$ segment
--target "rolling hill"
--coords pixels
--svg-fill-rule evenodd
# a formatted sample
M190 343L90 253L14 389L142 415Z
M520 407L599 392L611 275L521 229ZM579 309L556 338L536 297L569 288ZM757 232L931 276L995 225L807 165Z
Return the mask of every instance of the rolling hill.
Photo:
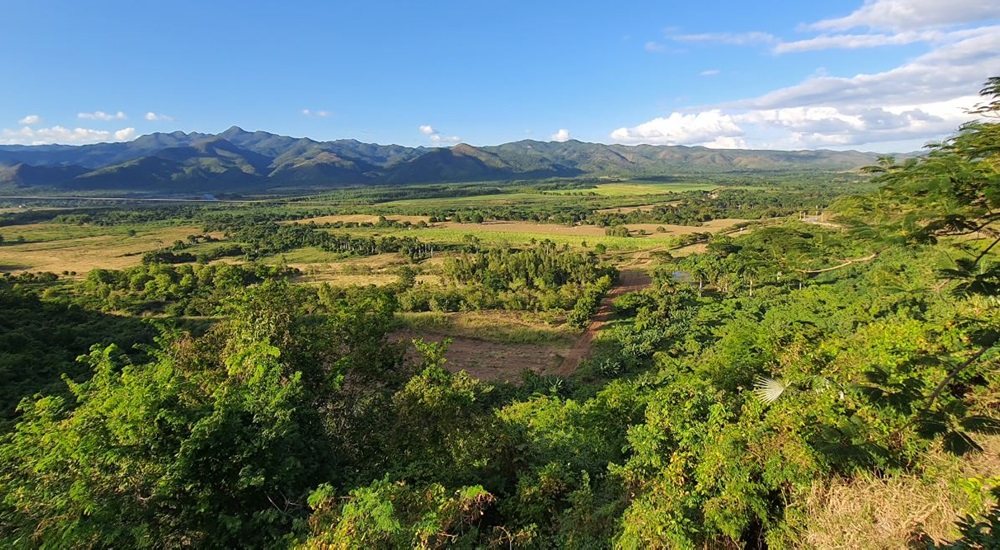
M266 191L292 187L318 189L357 185L523 180L583 176L658 176L682 174L809 170L832 171L852 170L875 162L875 153L824 151L719 150L701 147L600 144L571 140L564 142L519 141L495 146L476 147L466 144L434 148L370 144L352 140L321 141L277 135L262 131L248 132L235 126L219 134L173 132L144 135L130 142L83 145L0 146L0 193L109 192L168 195L175 194Z

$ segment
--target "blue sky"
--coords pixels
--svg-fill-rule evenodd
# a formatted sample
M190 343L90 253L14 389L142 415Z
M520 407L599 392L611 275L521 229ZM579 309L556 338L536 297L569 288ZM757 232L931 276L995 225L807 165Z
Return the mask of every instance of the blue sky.
M231 126L323 140L346 138L407 145L494 144L523 139L694 145L729 148L912 150L957 128L985 78L1000 74L1000 4L981 0L727 1L678 2L470 1L265 2L256 0L196 2L5 0L0 15L0 144L115 142L158 131L220 132Z

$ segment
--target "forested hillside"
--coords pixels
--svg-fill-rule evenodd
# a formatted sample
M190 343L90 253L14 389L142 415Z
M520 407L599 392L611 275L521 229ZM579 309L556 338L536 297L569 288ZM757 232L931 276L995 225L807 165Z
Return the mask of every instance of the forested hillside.
M600 143L522 141L495 146L474 147L466 144L432 148L369 144L353 140L322 142L233 127L219 134L182 133L144 135L130 142L73 146L0 146L0 194L70 193L151 196L197 196L208 193L271 193L365 185L524 180L586 176L659 176L666 174L723 174L727 173L852 170L873 162L876 155L856 152L715 150L702 147L605 145Z
M0 441L0 541L5 547L554 548L759 548L854 547L985 548L1000 547L1000 254L1000 78L992 78L972 122L919 158L870 166L876 192L838 197L821 220L813 216L771 217L742 231L699 236L705 246L682 258L658 253L652 287L615 298L616 319L590 360L571 379L527 373L520 384L482 382L444 362L445 344L415 341L411 353L387 339L403 309L554 311L586 321L619 272L597 253L541 242L526 246L490 246L470 237L441 263L451 293L428 294L412 269L385 287L291 284L294 267L250 262L299 244L353 254L390 246L416 264L431 255L420 241L349 239L271 220L239 224L219 215L214 231L239 236L249 261L233 267L157 256L137 268L97 270L65 285L30 274L0 278L6 345L0 353L3 380L20 384L4 393L4 433ZM39 332L37 316L94 327L89 349L74 331ZM611 228L633 217L675 215L671 205L656 209L589 214ZM52 370L67 366L66 353L41 355L45 345L79 353L87 374L73 370L57 385ZM880 530L879 520L917 508L924 516L900 532ZM133 324L125 314L156 314L153 325ZM903 496L884 504L879 493L902 487ZM837 511L858 501L860 512Z

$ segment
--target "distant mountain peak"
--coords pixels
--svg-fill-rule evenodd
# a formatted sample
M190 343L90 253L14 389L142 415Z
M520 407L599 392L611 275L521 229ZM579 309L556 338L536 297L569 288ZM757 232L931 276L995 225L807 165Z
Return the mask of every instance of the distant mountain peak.
M492 181L597 175L638 176L763 171L814 170L833 171L850 170L876 162L876 154L855 152L718 150L701 147L602 144L568 140L564 142L525 140L493 146L475 146L462 142L449 147L412 147L366 143L353 139L322 141L278 135L259 130L251 133L236 125L218 134L173 132L143 135L132 141L81 146L0 146L0 183L67 191L84 189L163 194L195 192L229 192L261 191L287 185L318 188L348 185Z
M229 128L216 136L227 139L230 139L231 137L245 135L251 133L246 131L242 128L236 125L234 125Z

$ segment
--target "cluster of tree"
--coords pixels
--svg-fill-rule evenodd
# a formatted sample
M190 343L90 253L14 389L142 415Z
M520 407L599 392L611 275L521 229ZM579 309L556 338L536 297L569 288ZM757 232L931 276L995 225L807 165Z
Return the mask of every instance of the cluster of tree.
M530 248L516 249L498 247L481 249L472 244L459 256L446 259L443 265L443 275L448 281L440 286L405 284L399 297L403 309L409 311L454 311L496 309L542 311L555 311L587 308L576 305L587 296L605 293L618 274L616 269L600 260L591 252L573 252L565 246L561 249L547 239Z
M270 222L256 223L250 219L243 219L231 224L213 226L209 229L223 229L227 238L239 244L246 257L251 260L274 255L305 247L317 247L325 251L353 255L371 255L390 252L400 253L415 262L430 257L436 249L440 250L441 246L422 242L415 237L405 236L360 237L347 234L336 234L321 230L316 226L294 224L286 225Z
M591 296L594 288L601 287L601 296L617 277L617 270L599 260L593 253L569 251L568 247L559 248L551 240L545 240L532 247L521 249L501 248L481 248L471 239L462 254L445 260L442 269L446 282L440 285L416 284L412 277L400 281L398 298L404 311L440 311L447 312L496 309L527 311L564 311L573 309L583 296Z
M586 287L574 305L572 310L568 318L568 323L572 326L578 328L585 328L590 319L597 309L601 301L614 284L612 277L608 275L604 275L593 284Z
M680 271L683 261L662 276L653 290L616 300L617 309L635 319L617 328L614 361L595 365L605 377L638 372L634 380L645 404L645 419L629 430L627 461L611 467L630 494L618 542L624 546L677 547L724 544L798 546L809 525L803 507L816 480L835 476L920 474L929 450L939 445L958 454L976 450L980 434L1000 434L1000 423L991 409L1000 395L1000 381L990 363L995 354L998 314L983 307L985 296L960 299L932 290L941 283L932 266L946 259L947 250L893 247L870 259L793 282L775 275L787 266L769 266L763 281L753 286L722 278L703 283ZM742 253L749 253L743 270L752 270L756 262L750 245L723 258L731 270L739 273ZM803 257L803 268L822 258ZM749 235L731 243L739 247Z
M383 215L379 215L375 222L358 222L346 221L326 222L320 227L337 229L348 228L390 228L397 229L424 228L428 227L428 222L421 220L415 223L408 220L402 220L388 219Z
M137 343L151 344L155 330L133 318L103 314L86 309L74 304L39 298L58 281L54 274L29 274L17 276L5 274L0 280L0 358L0 431L6 431L15 417L15 408L22 399L39 393L66 395L66 386L60 376L67 376L72 380L83 381L89 373L86 368L75 361L78 356L86 352L95 341L114 343L127 350Z
M538 289L550 288L573 284L580 286L593 283L603 276L616 274L616 269L602 261L593 253L572 251L566 245L560 249L552 240L545 239L536 245L528 248L518 249L497 247L477 251L446 259L444 266L445 276L459 283L481 282L485 286L494 290L507 290L523 287Z
M126 312L134 314L145 312L163 312L174 315L194 315L201 316L216 315L228 296L248 286L277 278L287 278L298 273L295 269L280 265L272 266L257 263L240 265L218 264L172 265L160 263L151 263L121 270L93 269L78 286L78 295L74 301L91 309Z
M866 186L826 186L818 184L798 189L783 186L773 189L720 188L713 192L690 192L669 203L656 205L650 209L635 209L624 212L602 210L587 217L585 221L603 227L615 227L623 224L656 223L695 226L716 219L732 218L751 219L768 219L804 213L815 213L828 206L840 197L855 194L865 190Z

